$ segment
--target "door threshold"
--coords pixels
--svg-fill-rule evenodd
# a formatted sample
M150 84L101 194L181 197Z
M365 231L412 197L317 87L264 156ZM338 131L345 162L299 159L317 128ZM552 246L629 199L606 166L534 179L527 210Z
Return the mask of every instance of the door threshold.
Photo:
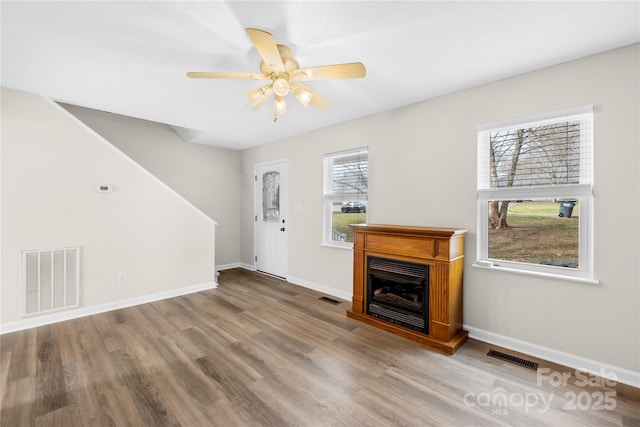
M285 281L287 281L286 277L280 276L270 273L260 270L255 270L258 272L265 275L278 279Z

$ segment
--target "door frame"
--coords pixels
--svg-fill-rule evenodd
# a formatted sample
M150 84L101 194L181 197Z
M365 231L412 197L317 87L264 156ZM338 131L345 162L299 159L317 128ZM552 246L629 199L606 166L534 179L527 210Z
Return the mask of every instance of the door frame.
M290 231L288 217L288 170L288 157L270 161L255 163L253 172L254 178L253 188L254 192L253 197L253 212L254 218L253 225L254 255L253 264L254 270L258 271L257 268L257 259L259 246L258 244L257 219L261 212L261 194L262 190L258 176L258 169L272 165L284 164L286 171L286 182L285 191L281 193L281 201L283 200L287 203L280 203L281 217L287 220L285 224L287 231L285 242L286 247L285 272L285 276L272 276L286 280L288 275L288 260L289 246L288 231ZM268 272L259 271L262 273L269 274ZM284 198L282 197L284 192Z

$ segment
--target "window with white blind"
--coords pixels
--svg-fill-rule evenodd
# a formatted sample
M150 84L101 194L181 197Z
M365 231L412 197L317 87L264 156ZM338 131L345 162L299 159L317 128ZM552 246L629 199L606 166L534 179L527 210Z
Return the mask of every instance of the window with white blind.
M326 154L324 158L324 225L323 242L330 245L351 247L353 243L353 232L349 225L354 224L366 223L368 180L368 148L361 148L355 150Z
M477 266L592 281L593 247L592 213L593 205L592 187L593 181L593 108L589 106L542 116L482 126L478 132L478 167L477 171L478 235Z

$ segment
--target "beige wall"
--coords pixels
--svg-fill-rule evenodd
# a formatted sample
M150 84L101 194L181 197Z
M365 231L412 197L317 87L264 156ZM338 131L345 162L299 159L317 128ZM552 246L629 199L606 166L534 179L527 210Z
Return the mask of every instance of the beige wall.
M163 184L58 106L40 96L1 88L1 135L1 231L2 265L0 293L0 322L3 326L20 321L21 251L76 246L81 246L81 308L93 307L207 284L214 286L214 259L215 223ZM113 185L113 193L98 193L95 187L100 184ZM124 272L127 276L127 283L118 283L118 275Z
M238 196L240 189L240 175L238 170L241 165L240 152L198 144L187 143L168 125L71 105L63 104L66 109L142 166L192 203L217 223L216 232L216 261L218 265L236 264L240 258L240 242L238 237L240 200Z
M289 277L291 281L328 289L337 295L350 295L352 272L350 251L322 246L322 161L324 153L364 146L369 146L369 222L465 228L471 230L466 239L464 323L471 328L640 373L639 220L640 216L639 169L639 46L635 45L475 88L274 143L243 151L242 234L242 261L252 265L253 249L251 212L253 191L251 177L254 163L286 158L289 162ZM593 103L595 116L595 275L601 282L596 285L485 270L472 267L476 254L476 129L482 124L580 106Z

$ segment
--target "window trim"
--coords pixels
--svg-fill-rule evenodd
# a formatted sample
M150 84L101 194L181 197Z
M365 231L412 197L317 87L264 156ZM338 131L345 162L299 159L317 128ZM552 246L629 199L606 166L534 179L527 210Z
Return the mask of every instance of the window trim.
M472 266L482 268L592 283L598 283L593 276L594 259L593 192L593 107L589 105L567 110L548 113L532 117L527 117L478 126L477 160L478 164L477 191L477 227L478 231L476 261ZM488 224L489 202L497 200L516 200L557 199L574 198L580 202L579 237L579 268L571 269L565 267L492 259L488 257L489 229ZM488 169L486 164L488 157L485 153L489 151L490 132L505 129L514 129L528 127L533 124L539 125L544 122L558 122L581 115L581 132L580 149L581 153L580 184L572 184L490 188L488 176L482 176Z
M354 246L352 242L341 242L332 239L332 207L334 201L342 201L346 199L353 200L368 201L368 190L364 195L361 193L332 193L333 175L333 170L328 160L360 153L366 153L367 157L367 169L368 171L369 153L369 148L366 146L352 149L324 154L323 159L323 229L322 246L334 247L350 249ZM365 214L368 218L368 208Z

